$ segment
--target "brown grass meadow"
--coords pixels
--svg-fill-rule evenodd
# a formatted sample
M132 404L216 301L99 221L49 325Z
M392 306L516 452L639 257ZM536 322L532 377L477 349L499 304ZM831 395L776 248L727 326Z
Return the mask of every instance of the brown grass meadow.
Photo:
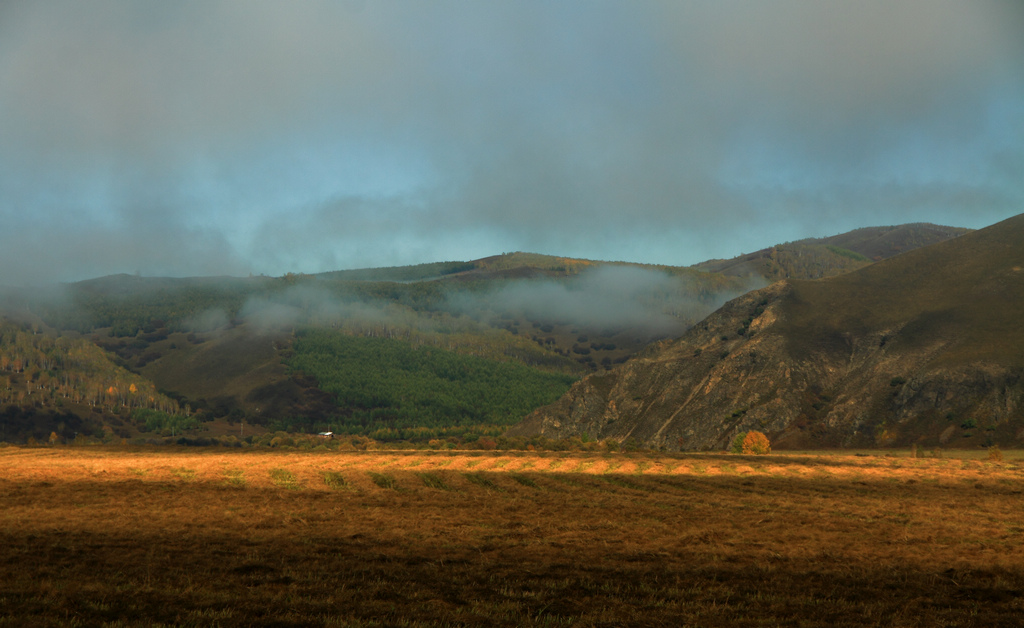
M1008 452L1002 463L969 457L911 458L905 454L775 454L760 457L717 454L517 452L234 452L180 449L5 448L0 456L0 626L219 626L534 625L623 626L1018 626L1024 623L1024 467L1020 452Z

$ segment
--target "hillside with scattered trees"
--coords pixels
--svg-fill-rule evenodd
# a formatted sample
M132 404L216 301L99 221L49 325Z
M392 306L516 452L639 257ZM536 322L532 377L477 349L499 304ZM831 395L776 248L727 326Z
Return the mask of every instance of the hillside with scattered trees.
M829 276L870 265L875 260L964 232L929 224L859 230L820 240L789 243L730 260L715 260L690 268L599 261L515 252L470 261L337 271L313 275L170 278L117 275L48 288L5 288L0 291L0 315L7 315L0 347L0 406L7 409L1 440L88 437L106 440L223 432L243 424L277 430L314 431L325 427L390 440L499 432L538 406L551 402L578 377L617 369L653 343L680 336L728 300L783 276L809 278Z

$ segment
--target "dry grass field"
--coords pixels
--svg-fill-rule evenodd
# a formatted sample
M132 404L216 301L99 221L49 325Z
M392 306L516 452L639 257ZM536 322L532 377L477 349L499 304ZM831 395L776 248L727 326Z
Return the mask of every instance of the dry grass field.
M212 626L629 625L662 626L1020 626L1024 618L1024 461L1013 451L1000 463L948 453L944 458L816 453L765 456L500 452L402 452L290 453L5 447L0 456L0 626Z

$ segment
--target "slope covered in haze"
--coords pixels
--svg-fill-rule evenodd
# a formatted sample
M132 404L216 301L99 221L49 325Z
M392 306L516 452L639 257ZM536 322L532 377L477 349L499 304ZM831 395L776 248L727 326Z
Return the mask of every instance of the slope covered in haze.
M458 435L478 427L495 435L533 408L557 398L578 375L620 362L653 340L678 334L729 296L743 292L745 281L691 270L602 263L514 252L476 261L280 277L149 278L127 275L105 277L40 292L17 290L4 301L6 312L16 311L52 335L61 333L104 349L117 364L155 383L158 389L204 420L219 419L227 426L242 421L293 431L336 430L402 439L419 425L419 436ZM368 374L381 367L398 378L367 379L388 384L383 394L359 394L336 375L341 372ZM326 365L315 346L295 339L314 329L322 347L352 339L350 350ZM461 390L469 387L492 402L479 412L468 412ZM394 364L357 363L366 348L401 359ZM487 378L452 378L452 364L471 364L473 373L500 373Z
M655 341L678 336L724 302L764 282L734 273L714 273L688 268L586 260L516 252L465 262L451 262L278 277L153 278L125 275L99 278L40 293L17 292L7 300L55 333L76 334L108 351L119 364L154 382L160 390L204 417L254 423L290 430L344 429L374 433L413 426L418 420L440 435L446 429L435 416L454 416L462 401L444 391L447 376L430 371L437 364L471 360L525 367L535 374L516 369L506 388L520 391L503 406L475 414L475 421L507 426L542 401L521 384L535 379L564 387L565 378L611 369ZM353 401L362 397L332 379L339 370L358 368L347 353L337 366L326 366L307 343L294 342L305 331L362 339L353 355L376 342L389 345L381 355L419 356L449 354L442 360L405 360L418 365L406 382L438 381L438 386L419 386L429 395L404 395L392 385L373 408ZM919 233L919 226L859 231L834 237L836 243L863 248L883 240L893 247L892 232ZM835 248L824 257L801 253L801 265L789 271L808 276L834 272L832 258L851 260L851 251L820 243ZM502 398L504 391L492 388L487 397ZM452 420L450 428L464 426L468 421ZM899 242L913 245L905 234Z
M920 445L931 446L969 446L1019 443L1024 436L1024 327L1019 323L1024 304L1024 214L973 233L899 255L844 275L819 281L793 280L780 282L731 301L678 339L659 343L621 367L583 379L555 404L539 409L511 432L520 435L612 437L672 448L703 449L724 447L737 432L753 429L767 432L776 445L790 447Z

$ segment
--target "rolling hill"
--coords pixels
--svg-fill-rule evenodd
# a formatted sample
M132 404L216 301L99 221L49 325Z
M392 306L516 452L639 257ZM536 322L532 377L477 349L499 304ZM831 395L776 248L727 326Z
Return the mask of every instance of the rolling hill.
M421 417L424 437L465 429L468 421L451 419L447 428L436 418L466 415L495 435L530 409L556 398L575 378L621 365L652 342L678 336L729 299L765 283L765 277L737 272L747 258L722 263L723 271L586 260L516 252L465 262L450 262L277 277L152 278L127 275L104 277L41 291L9 289L3 301L7 314L50 336L60 336L100 347L114 365L142 379L204 422L204 427L223 432L240 420L289 431L341 430L403 438ZM862 230L828 240L781 245L795 251L791 257L776 254L771 268L799 276L831 275L848 262L863 266L870 262L848 248L882 254L962 232L952 228L912 225L903 227ZM407 382L436 382L418 389L430 392L424 397L387 388L371 408L337 373L370 372L376 363L360 369L357 357L373 354L397 360L381 372L399 374ZM489 399L505 399L506 405L472 412L436 371L453 368L458 372L506 369L477 392ZM296 340L315 329L322 348L353 337L355 344L326 363L311 343ZM480 387L481 382L463 376L461 387ZM541 398L528 391L530 387L546 391ZM506 390L518 390L513 400Z
M778 447L966 446L1019 444L1024 437L1024 328L1019 324L1024 302L1024 219L1021 215L979 231L904 253L853 272L818 281L785 280L733 300L675 340L658 343L621 367L584 378L555 404L536 410L510 433L558 438L586 434L593 438L633 439L638 443L675 449L722 449L739 431L765 431Z

